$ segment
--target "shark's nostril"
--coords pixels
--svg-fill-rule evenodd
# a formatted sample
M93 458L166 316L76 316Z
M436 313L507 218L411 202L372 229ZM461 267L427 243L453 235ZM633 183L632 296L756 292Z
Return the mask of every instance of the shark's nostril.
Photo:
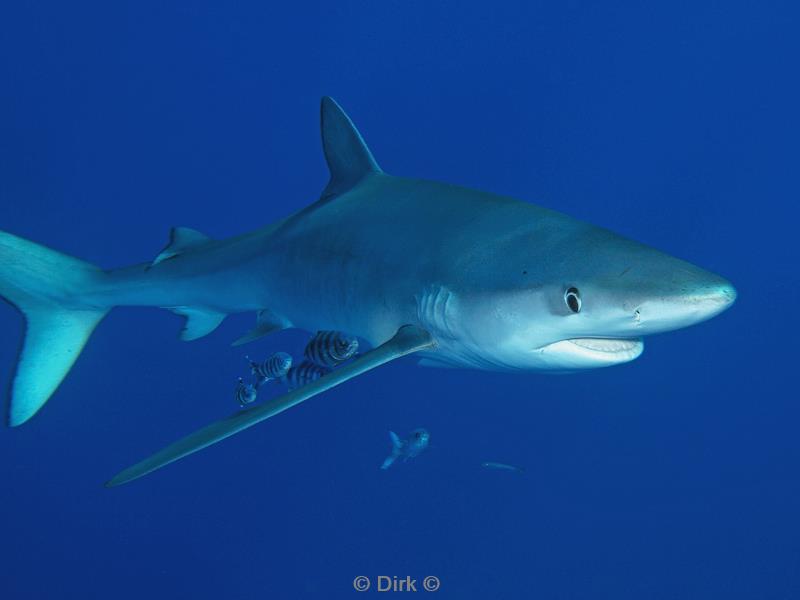
M639 324L641 321L641 314L639 309L636 309L634 312L634 320L636 324Z

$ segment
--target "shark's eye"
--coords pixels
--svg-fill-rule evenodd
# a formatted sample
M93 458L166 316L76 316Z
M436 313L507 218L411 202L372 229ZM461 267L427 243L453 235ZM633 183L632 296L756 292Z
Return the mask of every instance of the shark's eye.
M580 294L577 288L571 287L567 289L564 296L565 302L569 308L573 313L578 313L581 309L581 301Z

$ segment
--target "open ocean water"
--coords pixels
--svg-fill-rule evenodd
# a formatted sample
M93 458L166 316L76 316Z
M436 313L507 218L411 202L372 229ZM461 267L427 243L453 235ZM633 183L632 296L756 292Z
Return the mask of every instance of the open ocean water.
M183 435L235 410L233 385L247 370L243 354L300 353L308 335L289 330L240 349L229 344L252 325L252 314L229 317L213 335L188 344L177 339L182 319L164 310L119 307L100 325L68 378L43 410L28 425L0 430L0 597L7 600L95 598L281 599L358 597L353 579L365 575L378 595L379 576L417 579L437 577L440 598L800 599L800 399L798 395L798 106L798 12L791 2L389 2L4 3L0 10L0 228L110 269L153 259L165 245L171 225L188 226L222 239L275 221L316 200L328 177L319 141L319 97L331 94L348 111L386 172L452 182L528 200L624 234L729 278L740 295L731 310L704 324L647 339L644 356L629 364L562 377L418 368L411 357L372 371L234 438L124 487L108 490L102 483L117 471ZM402 435L420 426L431 431L431 446L416 459L381 472L392 429ZM0 365L10 380L24 326L17 312L3 304L0 308ZM523 474L482 469L484 460L519 465Z

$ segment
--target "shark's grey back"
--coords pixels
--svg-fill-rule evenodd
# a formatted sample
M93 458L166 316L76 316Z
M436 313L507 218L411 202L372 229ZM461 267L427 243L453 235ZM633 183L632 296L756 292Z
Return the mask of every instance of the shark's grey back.
M303 329L336 328L362 336L374 343L385 341L403 324L417 323L418 299L433 287L444 286L455 292L467 287L473 293L479 292L481 285L495 287L500 276L491 258L505 243L522 235L548 235L548 231L557 231L562 237L566 233L559 213L504 197L437 182L394 177L381 173L369 173L353 188L341 195L325 198L286 223L273 234L269 246L269 278L278 286L271 309L283 315L295 325ZM547 226L558 221L559 227Z

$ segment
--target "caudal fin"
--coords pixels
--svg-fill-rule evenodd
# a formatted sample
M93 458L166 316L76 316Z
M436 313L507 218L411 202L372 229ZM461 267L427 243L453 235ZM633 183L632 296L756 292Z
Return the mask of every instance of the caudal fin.
M399 456L402 448L402 442L398 435L394 431L389 431L389 436L392 443L392 453L386 458L381 466L381 470L385 470L392 466L392 465L396 460Z
M108 312L108 308L88 305L81 299L104 274L100 269L92 265L5 232L0 231L0 295L18 309L26 319L26 332L11 388L8 421L12 427L28 421L45 403L55 391L74 363L94 329Z
M397 455L393 454L392 454L385 459L380 468L383 470L385 470L392 466L392 465L395 461L397 459Z

